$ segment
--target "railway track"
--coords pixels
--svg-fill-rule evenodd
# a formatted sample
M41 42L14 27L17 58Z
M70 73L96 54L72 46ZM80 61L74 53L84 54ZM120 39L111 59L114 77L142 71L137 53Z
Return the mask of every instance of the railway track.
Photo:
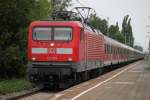
M21 92L9 94L5 95L0 97L0 100L17 100L24 97L35 94L43 89L43 87L38 87L34 88L30 90L26 90Z
M48 90L41 90L43 91L39 91L33 94L28 95L23 97L17 98L17 100L47 100L45 99L51 100L57 100L55 99L59 97L62 96L61 92L63 91L57 91L59 90L54 91ZM48 99L48 98L49 98L50 99Z
M54 100L60 96L62 95L58 93L60 93L61 92L65 90L66 89L46 89L42 87L37 87L35 88L34 88L30 90L25 91L18 93L14 93L5 95L0 97L0 100L44 100L48 98L53 98L49 100Z

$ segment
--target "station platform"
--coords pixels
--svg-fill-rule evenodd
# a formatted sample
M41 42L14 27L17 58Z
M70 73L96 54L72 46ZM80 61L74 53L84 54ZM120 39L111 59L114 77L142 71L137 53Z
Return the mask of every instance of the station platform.
M114 77L110 80L101 85L96 87L96 88L91 89L91 90L80 95L75 99L80 100L150 100L150 61L142 60L144 61L140 61L135 64L128 67L128 69L123 72L115 77Z

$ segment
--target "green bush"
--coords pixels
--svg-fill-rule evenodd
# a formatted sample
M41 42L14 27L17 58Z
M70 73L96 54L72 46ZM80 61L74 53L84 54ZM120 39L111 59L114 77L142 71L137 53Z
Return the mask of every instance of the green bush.
M32 87L31 83L28 81L24 79L12 79L10 80L1 80L0 83L0 94L5 94L15 92L19 92L25 90L31 89Z
M7 50L3 51L2 50L2 54L3 56L1 58L0 74L0 78L9 78L16 77L20 77L24 76L25 72L25 68L22 60L21 59L21 55L20 57L21 52L22 51L20 51L18 46L11 46L5 49Z

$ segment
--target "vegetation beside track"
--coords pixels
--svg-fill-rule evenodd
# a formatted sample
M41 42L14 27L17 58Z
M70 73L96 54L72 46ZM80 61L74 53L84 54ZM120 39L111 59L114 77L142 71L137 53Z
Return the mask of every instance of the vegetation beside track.
M9 93L19 92L24 90L28 90L32 88L32 86L30 82L25 79L13 79L9 80L0 80L0 95L3 95Z

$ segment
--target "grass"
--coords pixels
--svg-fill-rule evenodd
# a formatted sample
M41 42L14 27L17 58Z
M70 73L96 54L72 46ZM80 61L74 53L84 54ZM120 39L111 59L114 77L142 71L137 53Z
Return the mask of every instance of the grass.
M18 92L25 90L31 89L32 87L31 83L28 81L24 79L12 79L10 80L1 80L0 83L0 94L5 94L9 93Z

